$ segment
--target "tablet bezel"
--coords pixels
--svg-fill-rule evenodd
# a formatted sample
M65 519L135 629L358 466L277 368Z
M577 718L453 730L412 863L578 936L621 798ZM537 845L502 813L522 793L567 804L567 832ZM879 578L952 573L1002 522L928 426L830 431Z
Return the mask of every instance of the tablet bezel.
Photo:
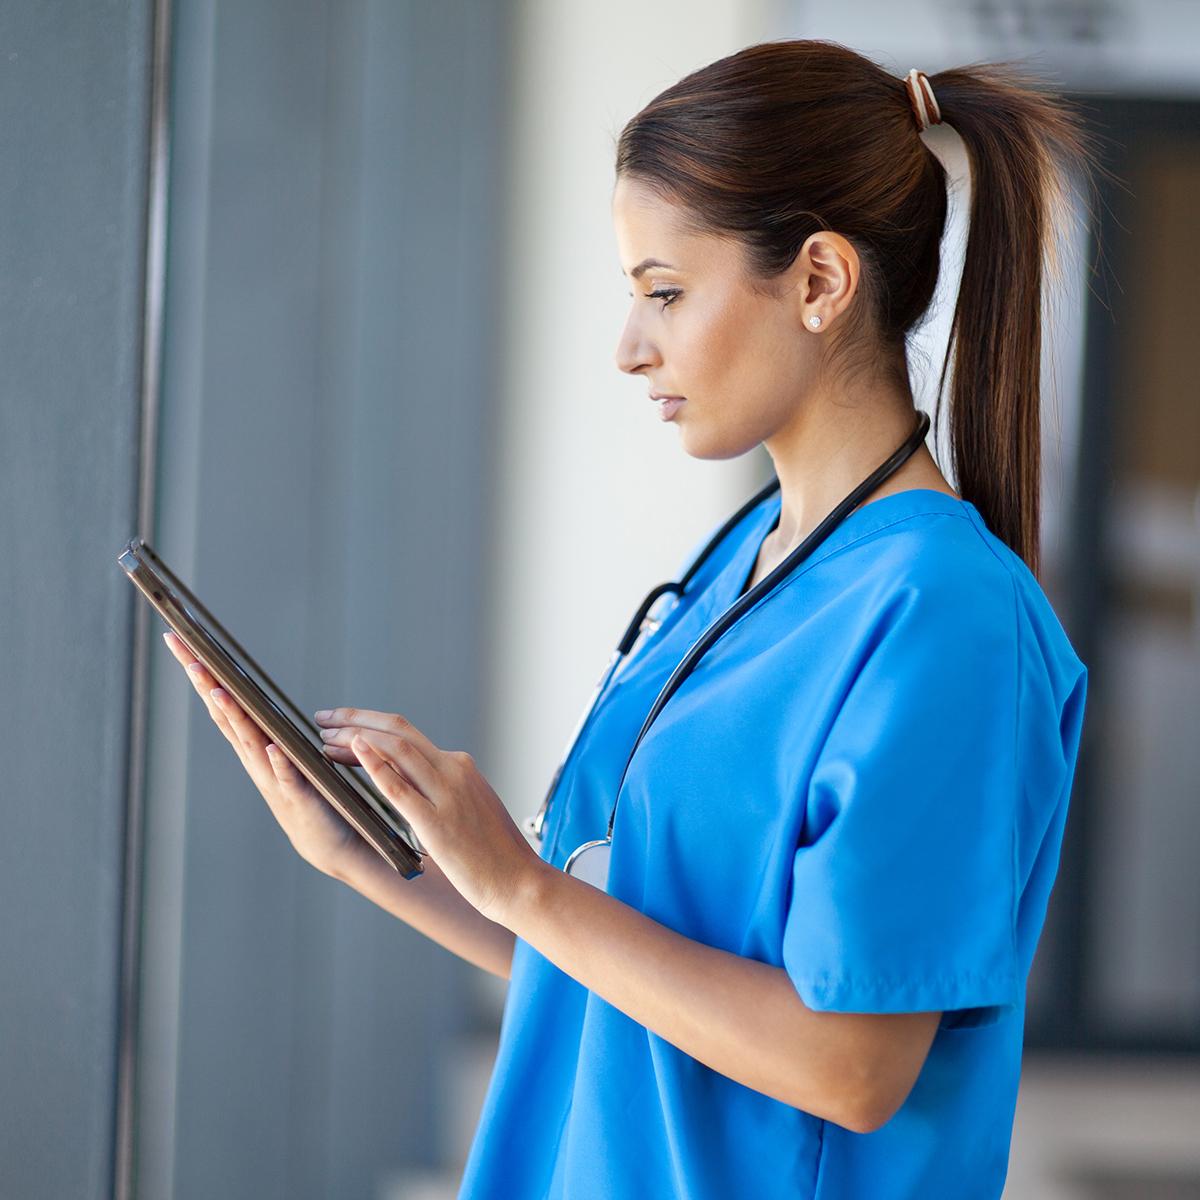
M118 562L136 587L186 645L319 792L402 877L410 879L424 872L421 858L426 853L412 829L369 780L356 776L348 766L329 759L323 752L317 728L142 537L133 538L118 557Z

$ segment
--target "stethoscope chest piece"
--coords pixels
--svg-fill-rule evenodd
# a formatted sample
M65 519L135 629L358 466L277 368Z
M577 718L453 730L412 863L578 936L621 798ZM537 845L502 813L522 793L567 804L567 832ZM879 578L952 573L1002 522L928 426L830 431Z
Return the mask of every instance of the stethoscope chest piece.
M565 873L582 880L602 890L606 889L611 848L611 839L607 837L582 843L570 855L562 867Z

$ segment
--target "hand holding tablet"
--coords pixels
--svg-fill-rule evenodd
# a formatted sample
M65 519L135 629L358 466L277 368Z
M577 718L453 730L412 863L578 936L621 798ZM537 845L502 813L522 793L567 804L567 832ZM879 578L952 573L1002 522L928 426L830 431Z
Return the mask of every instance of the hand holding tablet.
M199 662L192 679L219 728L229 738L251 778L300 854L324 871L357 844L346 830L353 830L407 880L421 874L424 848L410 825L369 778L359 777L345 764L326 754L319 730L280 689L187 586L141 537L132 539L117 559L129 578L171 628L168 646L184 666ZM274 766L265 748L270 743L277 747ZM216 686L227 695L223 700L210 695ZM322 809L317 800L325 801L332 811Z
M162 635L169 649L184 668L218 728L232 745L246 771L300 857L325 874L338 875L342 865L351 858L362 841L355 829L331 806L218 683L173 630Z

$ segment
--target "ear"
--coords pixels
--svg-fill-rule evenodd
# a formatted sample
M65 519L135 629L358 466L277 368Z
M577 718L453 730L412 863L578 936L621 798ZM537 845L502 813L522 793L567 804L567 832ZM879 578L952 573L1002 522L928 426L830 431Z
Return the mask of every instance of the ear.
M798 286L793 294L798 304L798 322L811 332L826 332L837 317L850 303L856 291L860 272L860 258L851 243L841 234L827 230L821 230L808 236L798 253L791 269L795 273ZM814 314L822 317L818 330L813 330L808 319Z

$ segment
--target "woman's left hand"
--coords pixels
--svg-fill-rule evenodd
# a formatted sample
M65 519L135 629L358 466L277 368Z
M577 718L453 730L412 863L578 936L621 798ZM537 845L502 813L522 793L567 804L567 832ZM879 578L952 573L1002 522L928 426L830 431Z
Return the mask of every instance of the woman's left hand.
M451 883L473 907L490 919L504 925L506 911L544 864L467 752L442 750L400 714L342 707L314 715L331 758L344 762L358 760L376 787L411 827Z

